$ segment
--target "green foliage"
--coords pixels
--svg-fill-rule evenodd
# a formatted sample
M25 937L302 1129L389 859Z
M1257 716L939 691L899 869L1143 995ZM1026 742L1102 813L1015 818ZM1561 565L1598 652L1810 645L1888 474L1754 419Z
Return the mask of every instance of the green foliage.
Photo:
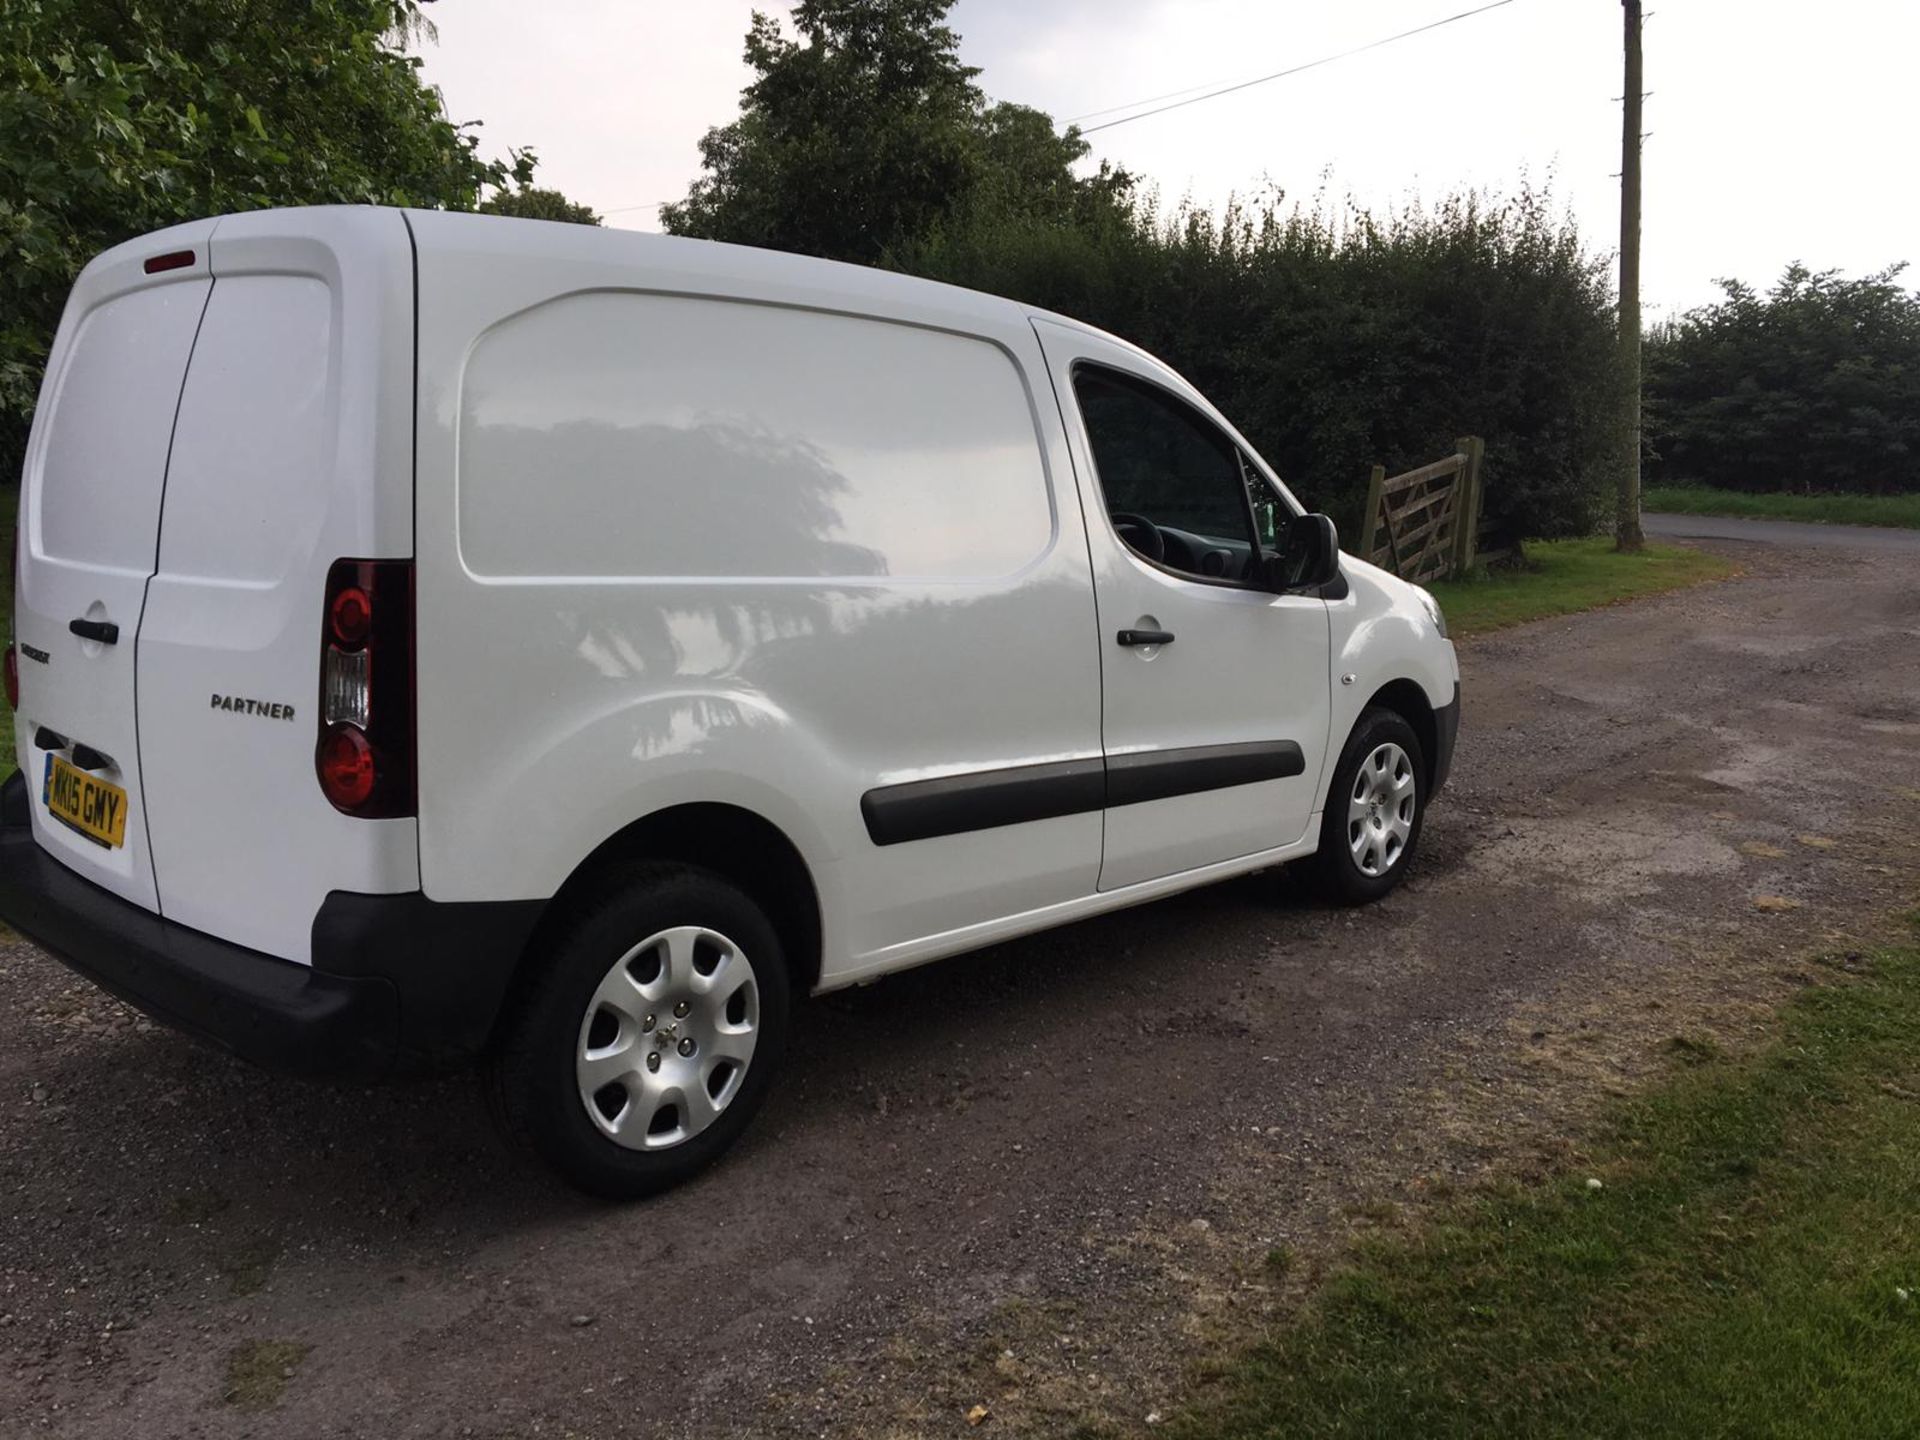
M1605 261L1586 252L1571 221L1555 211L1549 193L1528 188L1504 203L1469 194L1381 219L1361 210L1231 206L1221 218L1184 206L1163 220L1150 202L1134 207L1086 198L1069 217L975 211L895 250L890 262L913 272L1007 295L1080 318L1122 335L1167 360L1207 393L1301 495L1354 534L1371 465L1405 469L1445 454L1462 433L1486 439L1486 513L1531 537L1588 534L1605 514L1621 423L1619 370Z
M1911 1218L1920 1199L1920 1064L1920 950L1910 944L1842 962L1867 976L1813 987L1787 1008L1780 1039L1755 1057L1676 1055L1669 1077L1619 1108L1589 1167L1543 1184L1483 1193L1417 1235L1368 1241L1301 1319L1234 1362L1216 1391L1168 1428L1188 1440L1291 1436L1883 1436L1920 1434L1920 1259Z
M404 44L427 27L414 0L0 0L0 474L17 474L42 366L67 292L83 263L111 244L183 220L263 206L317 203L379 203L472 209L486 186L531 180L533 156L519 155L509 164L481 159L475 134L450 122Z
M593 225L601 225L601 216L589 206L571 201L558 190L528 186L521 186L508 190L503 190L478 206L480 212L511 217Z
M704 171L683 201L661 207L662 224L672 233L869 263L953 217L977 211L1070 217L1085 192L1110 196L1125 191L1125 177L1109 170L1084 183L1069 168L1088 150L1076 131L1057 134L1049 116L1024 106L988 103L958 56L958 36L942 22L952 0L803 0L790 15L798 37L789 39L776 18L755 12L744 54L756 77L743 92L740 118L708 132L700 143Z
M1766 296L1739 282L1721 281L1725 300L1690 313L1651 336L1646 358L1651 483L1705 484L1747 492L1920 494L1920 296L1898 286L1902 265L1854 280L1795 264Z
M1903 495L1764 493L1749 493L1699 486L1657 486L1642 490L1643 507L1650 512L1774 519L1818 523L1879 526L1920 529L1920 489Z

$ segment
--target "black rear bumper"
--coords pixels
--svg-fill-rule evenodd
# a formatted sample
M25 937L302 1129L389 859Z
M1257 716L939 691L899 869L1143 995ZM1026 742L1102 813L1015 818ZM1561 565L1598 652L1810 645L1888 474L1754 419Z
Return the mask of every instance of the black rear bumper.
M23 779L16 773L0 791L0 916L88 979L159 1020L272 1070L314 1076L362 1076L443 1067L471 1057L484 1046L542 901L442 906L417 893L393 895L330 894L314 920L312 966L250 950L165 919L80 878L36 845L27 818Z

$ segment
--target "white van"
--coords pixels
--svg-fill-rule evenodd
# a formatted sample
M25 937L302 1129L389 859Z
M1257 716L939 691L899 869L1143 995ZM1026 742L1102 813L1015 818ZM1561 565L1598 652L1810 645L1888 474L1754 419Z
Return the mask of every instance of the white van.
M1205 399L1160 362L1111 336L1007 300L846 265L667 237L440 212L332 208L257 212L176 227L101 254L77 281L52 351L24 470L9 674L19 772L4 784L0 915L118 996L260 1064L301 1073L360 1073L481 1059L506 1127L582 1188L621 1197L670 1185L709 1161L742 1131L773 1081L796 998L1281 862L1303 859L1334 898L1374 899L1405 873L1455 744L1459 671L1437 605L1423 592L1347 555Z

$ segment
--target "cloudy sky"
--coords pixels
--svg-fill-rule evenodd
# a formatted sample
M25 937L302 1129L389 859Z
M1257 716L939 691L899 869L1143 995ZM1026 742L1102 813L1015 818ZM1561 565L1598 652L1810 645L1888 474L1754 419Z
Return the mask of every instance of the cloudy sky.
M1838 0L1789 6L1782 0L1648 0L1644 295L1657 311L1711 300L1718 275L1766 284L1792 259L1858 273L1920 255L1920 193L1907 155L1919 131L1920 5L1901 0ZM1595 248L1611 252L1617 238L1621 10L1616 0L1514 0L1501 8L1318 69L1089 135L1096 152L1158 185L1163 195L1211 204L1271 187L1308 201L1322 187L1384 206L1469 185L1502 189L1549 180ZM440 38L425 49L426 77L441 88L454 119L482 119L487 150L534 146L545 182L602 211L610 224L657 229L656 204L681 196L698 169L697 139L736 113L750 0L443 0L430 11ZM957 0L951 20L989 95L1040 107L1064 121L1155 96L1237 82L1337 53L1485 3L1468 0Z

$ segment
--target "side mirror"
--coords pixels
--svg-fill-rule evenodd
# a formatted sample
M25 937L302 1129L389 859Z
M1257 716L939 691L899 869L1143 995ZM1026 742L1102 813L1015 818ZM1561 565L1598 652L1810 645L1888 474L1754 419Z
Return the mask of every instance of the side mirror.
M1284 544L1279 554L1267 557L1262 562L1263 587L1278 593L1316 589L1333 581L1340 573L1340 554L1336 526L1327 515L1314 513L1295 517L1287 527Z

